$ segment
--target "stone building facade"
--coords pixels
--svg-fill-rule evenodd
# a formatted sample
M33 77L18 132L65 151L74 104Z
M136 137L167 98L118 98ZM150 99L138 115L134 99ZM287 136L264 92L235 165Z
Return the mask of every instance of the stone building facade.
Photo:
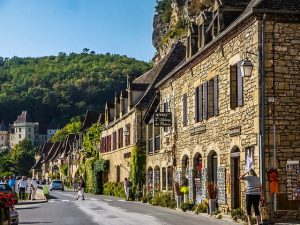
M116 95L114 104L106 104L105 111L105 122L103 125L101 136L101 141L100 154L105 160L109 161L108 181L118 182L122 181L127 177L129 177L130 169L130 162L131 152L134 146L137 145L139 151L142 151L145 155L146 126L143 120L150 100L156 91L155 85L166 76L184 59L185 53L185 48L182 43L179 42L172 50L149 71L142 75L134 79L128 76L127 90Z
M192 30L188 39L187 56L186 62L182 64L155 86L160 90L158 97L160 103L153 106L152 113L156 110L172 112L173 125L169 128L159 128L158 132L149 119L147 140L151 139L156 131L161 137L161 147L155 152L149 152L149 144L147 148L147 177L148 185L156 188L165 190L176 181L189 186L189 197L191 201L202 201L207 197L205 182L211 181L218 185L218 207L225 212L231 209L245 207L245 185L237 178L245 172L246 157L253 156L255 170L259 173L264 187L264 194L271 212L274 208L270 203L273 198L269 191L269 179L266 173L272 168L278 169L279 193L275 199L283 205L281 209L274 207L276 211L280 213L286 205L294 205L293 210L298 210L300 183L295 191L295 199L290 199L287 194L289 187L287 164L299 165L300 153L299 144L299 106L299 61L300 57L299 32L299 4L295 1L286 2L277 0L271 3L267 1L252 1L233 19L219 12L226 12L226 1L222 6L216 0L211 9L214 14L205 31L210 32L211 38L202 42L198 39L209 37L204 34L194 35ZM245 76L242 63L247 57L253 65L251 76ZM276 165L273 161L275 148ZM196 24L200 29L202 24ZM235 6L231 4L228 9Z

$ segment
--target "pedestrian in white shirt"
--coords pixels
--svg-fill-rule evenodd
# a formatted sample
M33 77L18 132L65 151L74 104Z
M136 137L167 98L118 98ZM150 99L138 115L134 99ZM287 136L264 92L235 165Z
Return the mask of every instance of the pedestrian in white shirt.
M27 181L26 181L24 176L22 176L22 179L18 182L19 192L19 196L20 200L25 200L25 191L27 187Z
M36 181L36 178L34 177L31 182L32 190L32 200L35 200L35 196L38 185Z

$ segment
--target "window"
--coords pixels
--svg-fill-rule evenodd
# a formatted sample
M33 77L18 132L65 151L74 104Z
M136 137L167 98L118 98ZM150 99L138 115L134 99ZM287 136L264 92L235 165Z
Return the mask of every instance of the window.
M21 138L21 134L19 134L19 138Z
M184 94L183 97L182 101L183 103L183 119L182 117L183 121L183 127L187 126L188 124L188 104L187 100L188 102L187 94Z
M120 168L119 164L116 168L117 172L117 177L116 175L117 179L116 182L119 183L120 181Z
M130 124L127 124L125 127L125 133L126 131L125 136L125 146L131 145L130 144Z
M195 89L195 121L196 123L202 121L203 121L203 85L201 85Z
M28 128L28 131L31 132L31 128Z
M166 178L167 180L166 176L167 174L166 173L166 169L164 166L162 169L162 190L166 190Z
M243 105L243 79L241 71L241 62L238 63L230 66L230 108L233 109Z
M200 26L199 24L198 33L199 38L198 43L199 49L203 47L204 47L205 43L205 33L204 24L203 22Z
M19 128L19 132L21 132L21 128Z
M218 76L215 76L214 78L208 81L203 84L203 109L204 107L203 114L203 118L206 119L210 118L219 114L219 106L218 108L219 102L219 95L218 80L219 82Z
M118 131L118 148L122 148L123 146L123 128L120 128Z
M167 169L167 173L168 185L168 189L171 190L172 190L173 186L173 167L171 166L170 165Z
M116 150L117 148L117 132L115 132L117 131L113 132L113 150Z
M28 136L29 140L31 137L30 133Z

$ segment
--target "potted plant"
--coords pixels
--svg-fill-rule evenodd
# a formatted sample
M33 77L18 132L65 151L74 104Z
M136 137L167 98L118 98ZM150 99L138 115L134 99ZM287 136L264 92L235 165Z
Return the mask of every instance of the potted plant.
M216 209L216 204L217 190L217 186L213 183L215 182L208 182L206 185L209 201L209 213L211 216Z
M14 194L6 193L0 193L0 225L10 225L10 209L13 209L13 207L16 202L16 201L14 198Z
M182 192L184 196L184 203L188 203L188 199L189 187L187 186L182 186L180 189L181 193Z

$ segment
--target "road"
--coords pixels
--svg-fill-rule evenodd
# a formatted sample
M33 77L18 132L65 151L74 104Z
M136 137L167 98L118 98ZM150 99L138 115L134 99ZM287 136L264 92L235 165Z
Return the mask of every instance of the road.
M185 213L178 210L173 210L165 208L152 206L151 205L138 202L128 202L117 198L105 196L101 196L86 194L86 200L76 200L76 193L72 192L64 192L54 191L50 194L55 198L49 200L48 203L16 206L19 213L20 224L57 225L130 225L183 225L181 224L190 225L222 225L232 225L237 223L221 220L213 219L207 216L196 215L193 213Z

